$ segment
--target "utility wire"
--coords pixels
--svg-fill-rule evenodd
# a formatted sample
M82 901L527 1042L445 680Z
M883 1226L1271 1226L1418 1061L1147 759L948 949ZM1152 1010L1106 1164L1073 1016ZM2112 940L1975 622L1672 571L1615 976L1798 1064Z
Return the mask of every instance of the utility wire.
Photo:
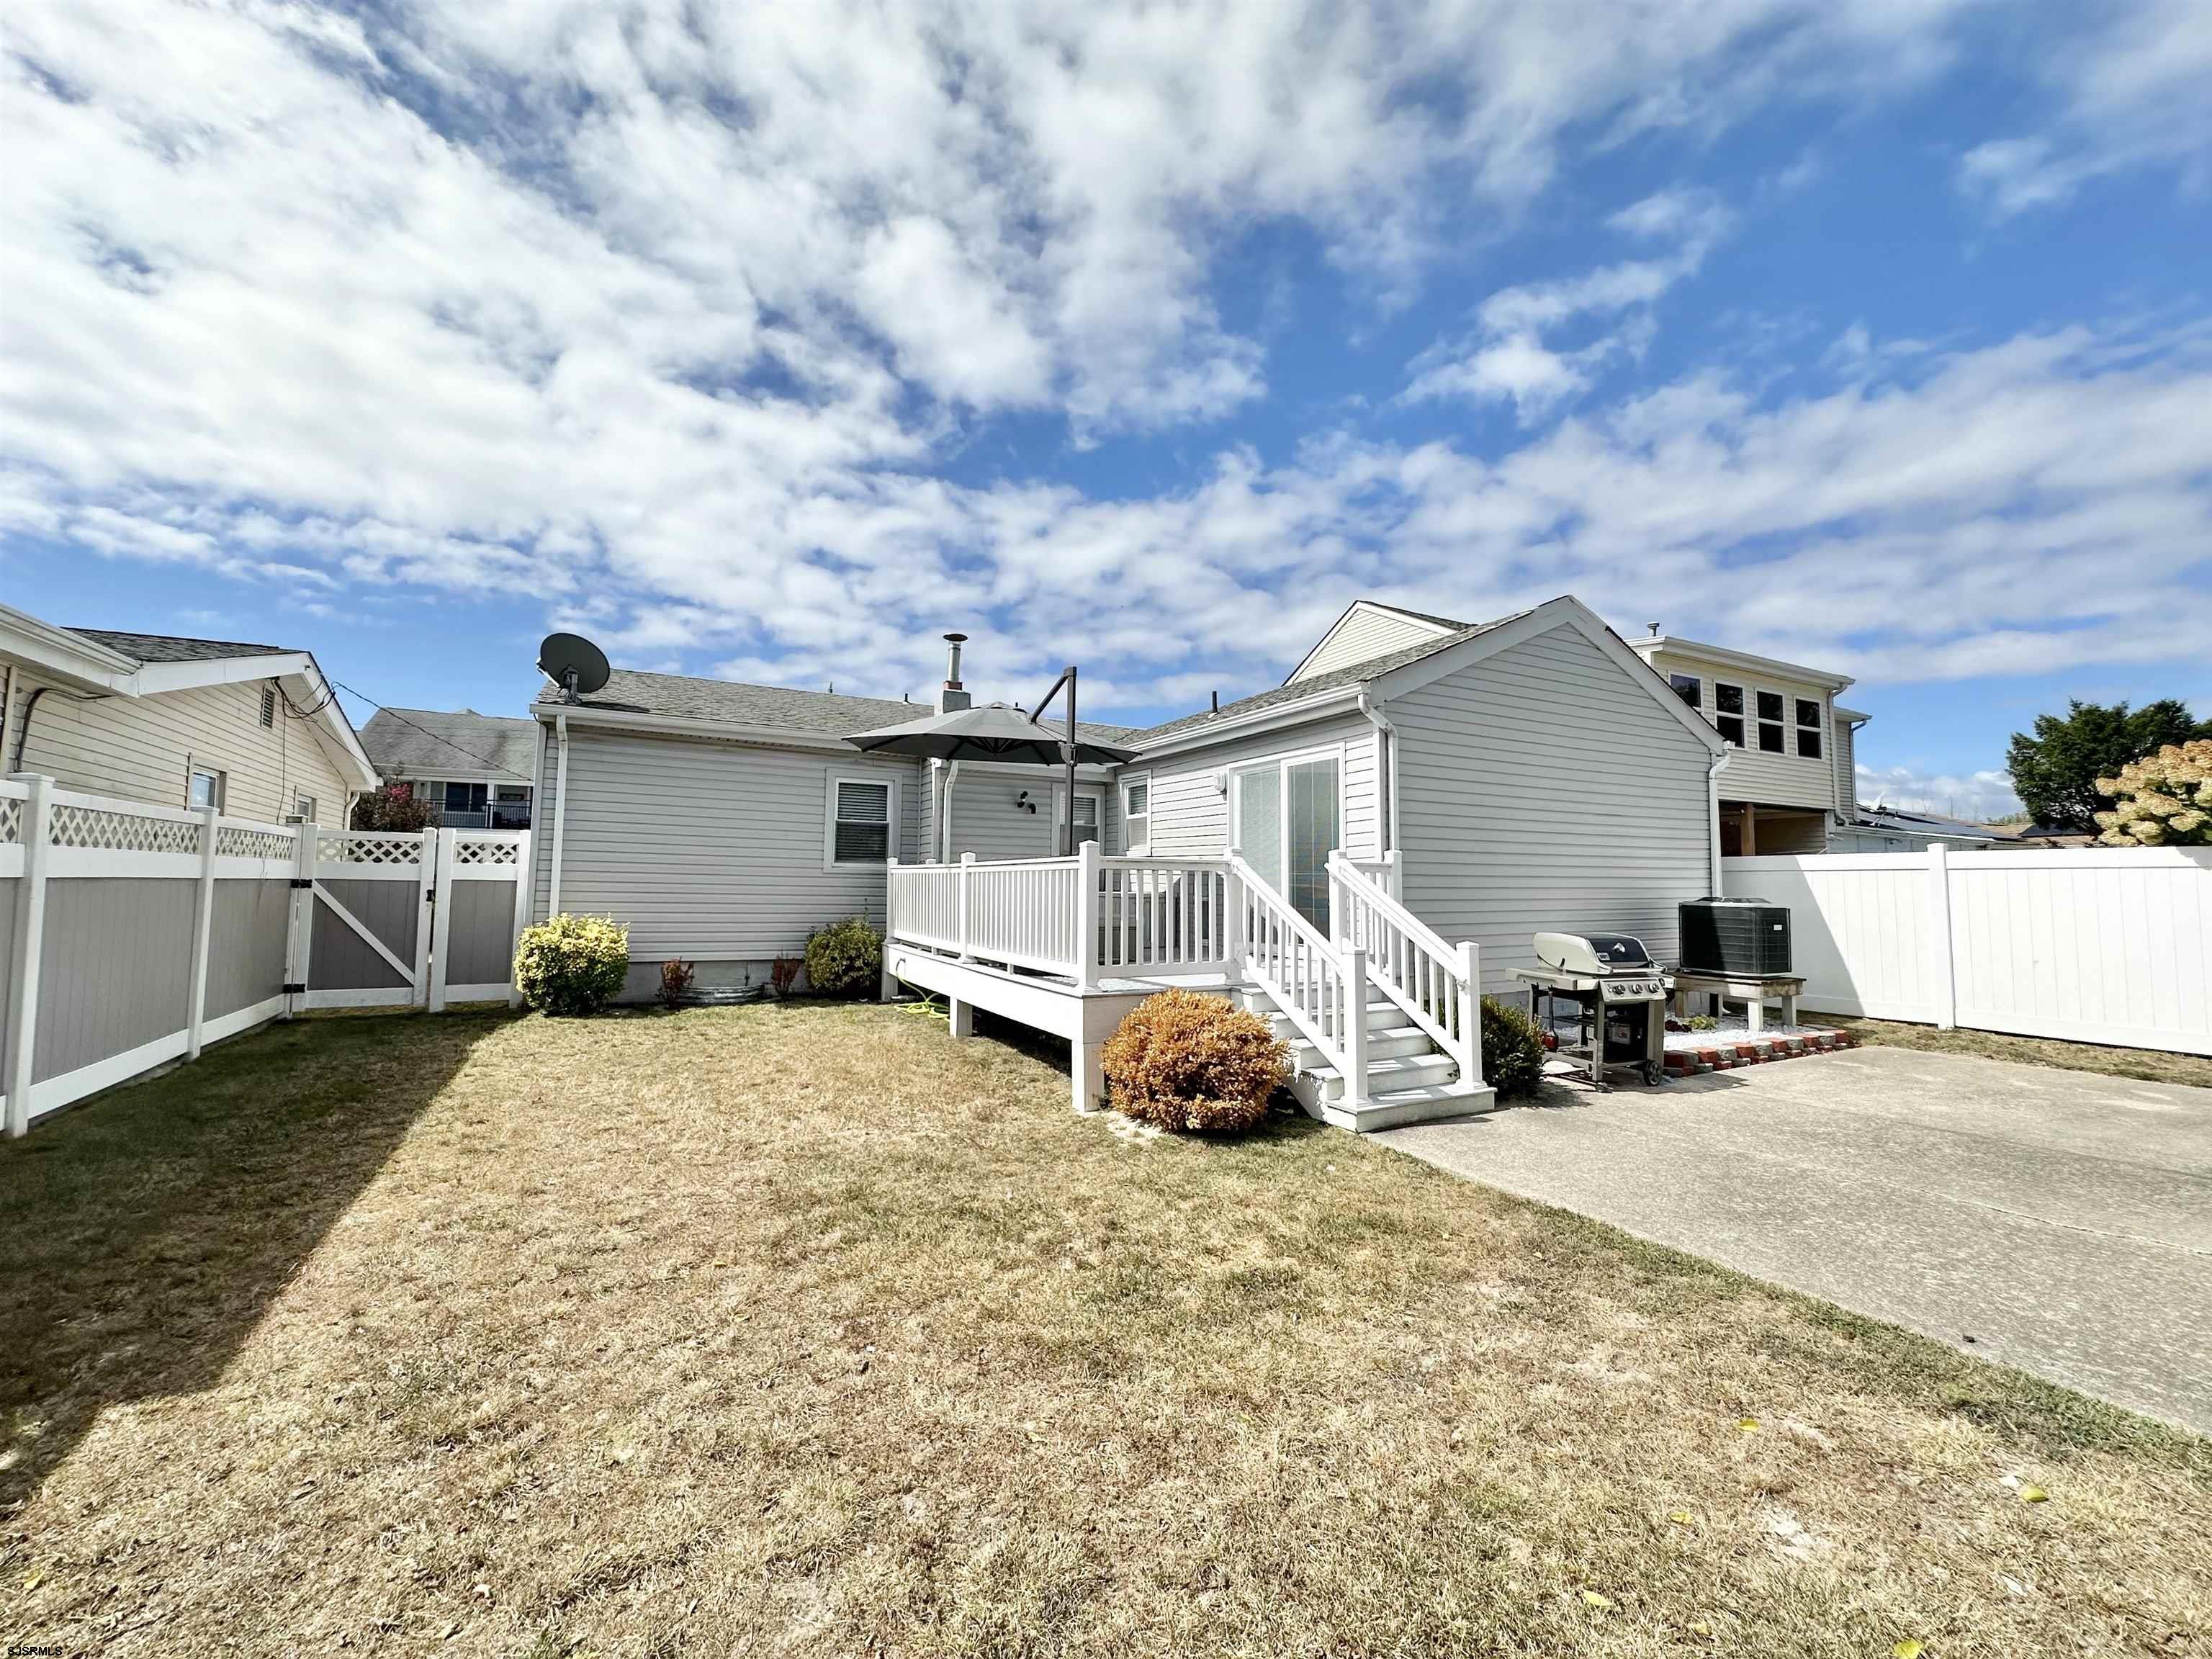
M488 771L534 784L535 780L531 775L517 771L473 750L420 725L344 682L332 678L329 683L335 688L347 691L398 723L410 727L445 746L480 763Z

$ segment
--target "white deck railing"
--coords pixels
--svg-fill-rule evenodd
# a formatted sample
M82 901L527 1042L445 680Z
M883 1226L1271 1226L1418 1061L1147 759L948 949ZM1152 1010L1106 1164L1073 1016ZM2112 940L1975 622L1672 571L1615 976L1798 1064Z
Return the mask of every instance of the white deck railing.
M1233 848L1225 857L1238 913L1234 924L1243 947L1243 970L1254 979L1344 1079L1343 1105L1356 1109L1367 1099L1367 963L1358 947L1341 952L1248 865Z
M1364 951L1369 978L1458 1065L1462 1083L1471 1088L1481 1087L1479 946L1470 941L1450 945L1406 908L1399 899L1397 858L1394 852L1379 860L1352 860L1337 852L1329 860L1333 921L1341 946Z
M1103 980L1163 973L1227 972L1232 960L1231 876L1223 859L1103 858L1094 843L1086 843L1077 858L982 862L968 854L955 865L890 866L887 936L981 962L1064 975L1089 989Z

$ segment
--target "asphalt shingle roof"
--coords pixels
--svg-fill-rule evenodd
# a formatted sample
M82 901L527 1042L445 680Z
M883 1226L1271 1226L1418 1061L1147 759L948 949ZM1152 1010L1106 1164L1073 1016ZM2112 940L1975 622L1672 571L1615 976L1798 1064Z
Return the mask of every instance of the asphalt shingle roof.
M440 711L386 708L375 714L361 730L361 741L375 768L388 777L434 778L482 773L503 773L527 781L532 775L537 726L531 719L489 717L469 710Z
M293 647L76 627L69 630L142 663L197 661L289 653Z
M842 737L921 718L930 713L931 704L618 669L599 691L581 699L582 706L611 711L658 714L765 729L798 731ZM1113 744L1125 742L1132 728L1079 721L1079 735ZM539 703L558 703L560 690L548 684L538 694Z
M1237 715L1293 702L1373 679L1440 652L1517 619L1526 611L1476 624L1453 624L1453 632L1346 666L1273 689L1223 705L1218 712L1208 710L1135 732L1128 741L1140 750L1170 738L1182 736Z

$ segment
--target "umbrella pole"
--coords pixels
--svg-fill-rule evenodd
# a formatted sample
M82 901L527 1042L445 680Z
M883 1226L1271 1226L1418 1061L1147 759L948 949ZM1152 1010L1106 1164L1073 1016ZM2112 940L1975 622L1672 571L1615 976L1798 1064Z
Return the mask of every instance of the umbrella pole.
M1074 803L1076 785L1077 725L1077 667L1071 664L1066 673L1067 696L1066 718L1066 792L1065 821L1063 831L1063 856L1073 857L1076 855Z

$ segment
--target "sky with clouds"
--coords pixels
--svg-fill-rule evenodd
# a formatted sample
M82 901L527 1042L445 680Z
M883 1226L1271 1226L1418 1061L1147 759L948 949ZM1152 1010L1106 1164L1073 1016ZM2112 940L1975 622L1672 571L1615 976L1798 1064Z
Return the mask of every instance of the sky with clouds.
M518 710L540 632L579 627L627 665L896 696L934 684L945 628L971 634L971 685L1022 699L1079 659L1094 714L1136 721L1273 684L1351 599L1367 594L1473 620L1571 591L1628 633L1646 624L1856 675L1867 799L2001 810L2003 737L2068 697L2184 696L2212 714L2212 9L2196 0L2038 5L1986 0L1440 0L1433 5L777 3L777 0L416 0L397 5L20 3L0 44L0 598L55 621L306 644L343 681L390 703Z

